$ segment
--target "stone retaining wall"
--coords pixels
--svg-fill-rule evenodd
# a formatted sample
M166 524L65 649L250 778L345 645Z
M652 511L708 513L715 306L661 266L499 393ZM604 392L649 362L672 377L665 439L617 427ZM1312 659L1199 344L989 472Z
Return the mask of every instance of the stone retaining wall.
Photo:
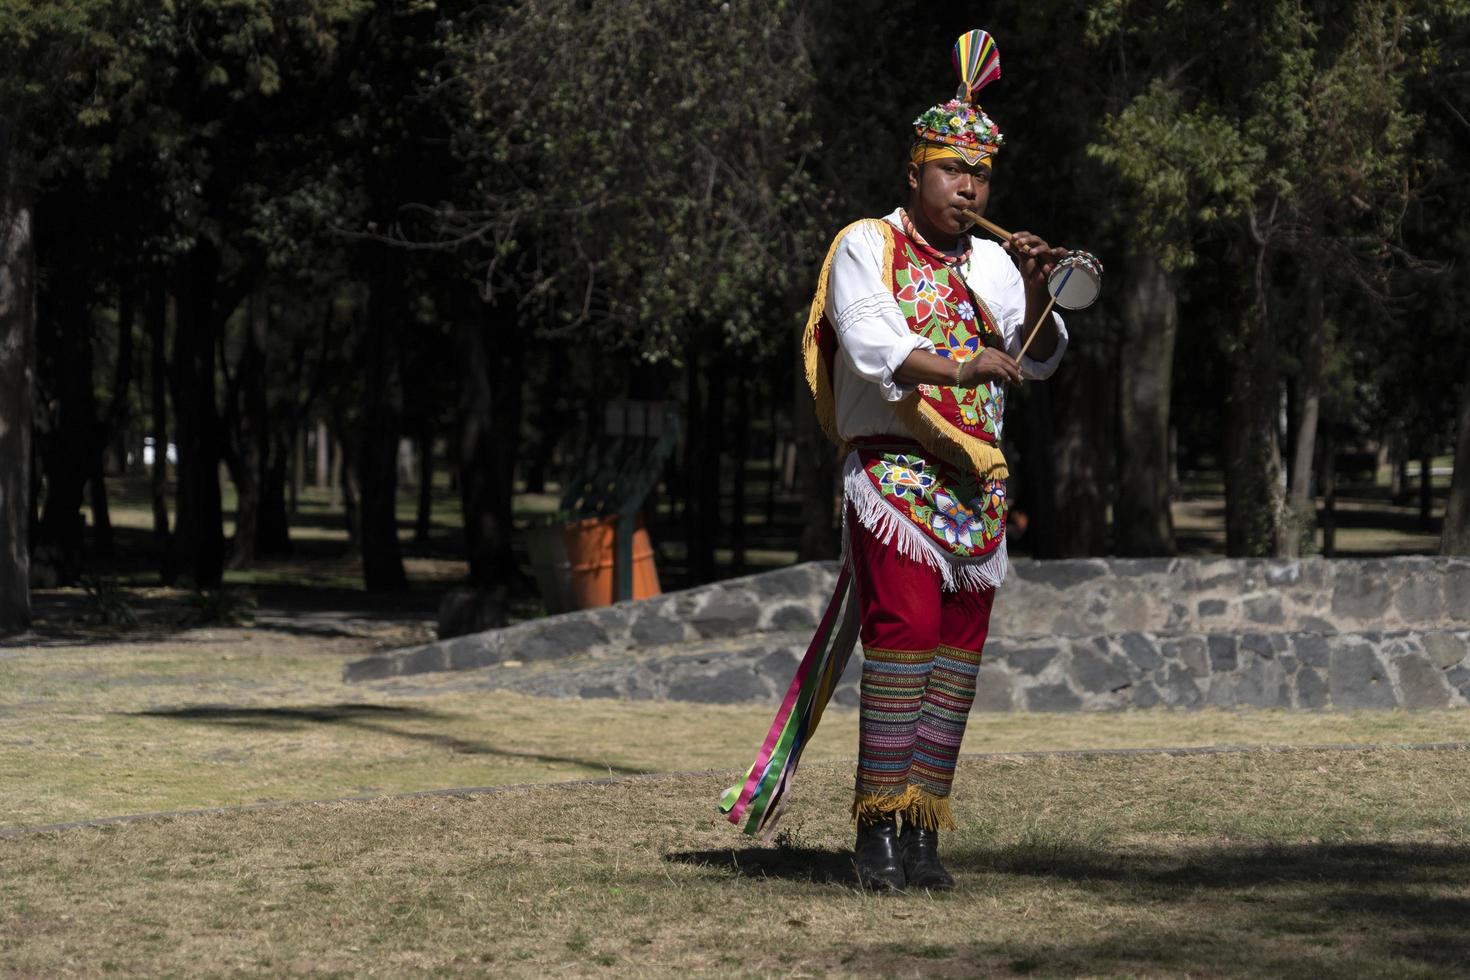
M1470 704L1470 631L1330 634L1293 632L1222 634L1157 634L1136 632L1070 639L995 638L988 645L978 680L975 711L1064 711L1167 707L1343 709L1438 708ZM659 655L632 655L537 664L513 661L473 673L474 686L555 697L606 697L727 703L760 702L774 705L785 691L807 644L802 634L767 634L742 641L711 642ZM836 705L856 707L862 654L857 651L834 695Z
M991 635L994 642L1007 637L1086 637L1134 632L1165 635L1297 632L1324 634L1390 630L1435 630L1470 627L1470 559L1395 558L1378 560L1091 559L1017 562L997 601ZM603 609L561 615L376 656L348 665L344 675L349 682L431 671L476 669L506 661L533 662L579 656L606 658L717 639L811 630L828 600L835 576L836 563L811 563Z
M1003 639L988 647L977 685L976 709L1056 711L1173 707L1344 709L1433 708L1470 705L1470 632L1450 631L1382 633L1223 633L1168 635L1130 633L1042 643Z

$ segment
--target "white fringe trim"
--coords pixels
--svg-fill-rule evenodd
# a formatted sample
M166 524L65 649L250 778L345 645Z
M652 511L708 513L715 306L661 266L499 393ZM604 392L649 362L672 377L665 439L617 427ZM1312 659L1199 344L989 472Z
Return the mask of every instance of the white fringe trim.
M852 452L844 463L843 480L846 501L851 504L859 522L885 546L895 546L900 554L939 571L944 591L977 591L987 588L998 588L1005 580L1009 567L1007 543L1004 536L990 554L980 558L968 559L957 557L943 549L884 498L874 485L865 470L857 452ZM844 564L850 559L846 507L844 507L842 546Z

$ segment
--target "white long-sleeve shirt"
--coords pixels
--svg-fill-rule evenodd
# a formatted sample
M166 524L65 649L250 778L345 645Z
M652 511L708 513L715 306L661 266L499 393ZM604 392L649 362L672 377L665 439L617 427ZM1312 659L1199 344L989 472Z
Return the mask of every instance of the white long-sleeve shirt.
M884 241L880 230L862 223L843 238L833 258L828 281L826 315L837 331L839 354L835 359L832 382L839 436L847 440L866 435L900 435L908 432L894 410L895 403L912 392L915 386L899 384L892 375L914 349L934 350L933 342L911 331L890 288L884 282ZM1015 357L1030 325L1025 323L1026 302L1024 283L1010 256L994 240L972 238L973 253L961 269L969 288L993 312L1006 351ZM1061 315L1053 313L1059 336L1056 351L1044 362L1025 356L1020 361L1024 378L1045 379L1055 371L1069 341ZM901 233L900 209L883 218Z

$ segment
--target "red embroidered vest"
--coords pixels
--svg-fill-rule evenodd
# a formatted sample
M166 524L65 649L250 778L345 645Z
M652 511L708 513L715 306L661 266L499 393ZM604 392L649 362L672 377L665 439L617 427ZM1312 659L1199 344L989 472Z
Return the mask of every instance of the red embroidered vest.
M936 353L959 363L977 356L985 345L999 345L1001 335L994 317L981 298L970 292L957 269L949 268L887 221L870 219L885 240L884 276L911 330L933 341ZM998 445L1003 427L1004 389L994 382L971 388L922 385L895 406L909 432L904 433L918 441L928 451L987 480L1003 480L1009 473ZM807 379L815 397L818 417L828 437L841 446L845 444L836 427L831 381L837 346L836 330L825 315L827 284L835 248L854 225L843 230L834 241L823 266L804 341Z

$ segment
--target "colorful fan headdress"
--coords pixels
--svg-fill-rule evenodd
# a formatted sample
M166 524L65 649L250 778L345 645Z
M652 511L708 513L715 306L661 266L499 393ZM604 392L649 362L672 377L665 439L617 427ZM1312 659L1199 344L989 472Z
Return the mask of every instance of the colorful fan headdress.
M971 166L990 162L1004 141L997 126L974 101L976 94L1001 74L998 49L992 37L984 30L972 30L958 39L954 47L953 63L961 83L955 98L927 110L914 120L915 137L911 150L911 159L918 164L946 158L959 158Z

